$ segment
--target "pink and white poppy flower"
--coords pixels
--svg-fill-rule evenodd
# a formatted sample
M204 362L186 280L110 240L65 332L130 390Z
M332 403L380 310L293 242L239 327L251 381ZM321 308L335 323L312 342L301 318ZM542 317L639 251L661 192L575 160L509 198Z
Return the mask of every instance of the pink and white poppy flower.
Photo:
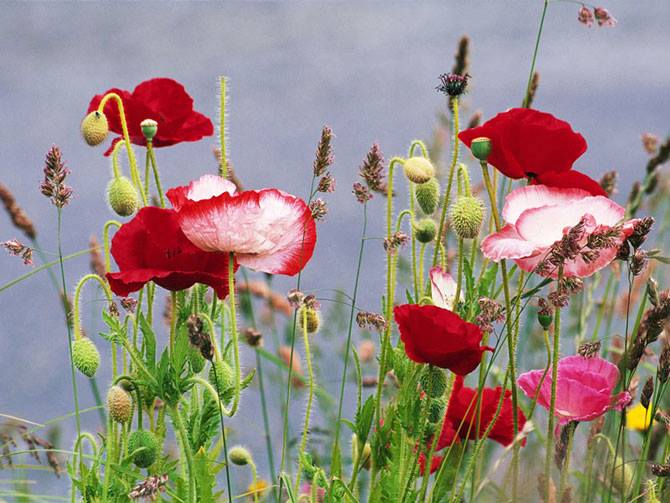
M604 196L593 196L584 190L573 188L560 188L541 185L533 185L516 189L507 196L501 213L506 224L501 230L486 237L481 244L482 253L488 258L497 262L503 259L512 259L525 271L534 271L538 264L545 259L552 245L561 240L564 234L586 217L585 237L594 232L613 228L622 222L626 209ZM614 246L598 250L598 257L593 261L585 262L580 255L576 259L567 261L564 266L564 276L586 277L605 267L615 258L619 247L632 230L632 221L625 223L619 236L614 239ZM558 272L554 269L550 274L555 277Z
M430 270L431 294L433 304L438 307L452 311L455 309L457 284L450 274L440 267L434 267ZM460 301L464 300L463 292L461 290L460 297Z
M250 190L235 193L235 186L224 178L212 175L206 175L188 185L171 189L166 194L177 212L180 226L186 237L196 246L204 251L234 253L236 262L249 268L271 274L293 275L299 272L311 258L316 242L316 227L310 210L303 200L277 189Z
M616 365L599 357L593 357L589 358L577 355L562 358L558 364L558 372L555 409L554 415L559 419L559 426L572 421L590 421L602 415L611 409L620 410L630 402L632 396L626 391L612 395L619 378L619 371ZM534 370L521 374L517 380L519 386L529 398L533 399L537 392L544 370ZM536 404L550 410L552 380L551 375L547 375L540 388Z

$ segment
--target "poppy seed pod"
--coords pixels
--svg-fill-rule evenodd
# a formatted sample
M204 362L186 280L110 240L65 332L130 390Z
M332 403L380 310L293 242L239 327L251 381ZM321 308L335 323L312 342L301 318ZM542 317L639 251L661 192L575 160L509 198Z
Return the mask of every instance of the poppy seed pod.
M421 243L429 243L433 241L436 235L437 231L437 224L431 218L426 218L415 223L414 227L416 239Z
M125 217L129 216L136 212L139 206L139 201L137 191L129 178L122 176L118 176L111 180L107 188L108 201L113 211L120 216Z
M403 166L404 173L407 178L414 183L419 184L423 184L427 182L435 176L435 168L429 159L419 156L411 157L405 160Z
M222 360L220 361L215 361L209 371L209 381L217 390L222 398L226 395L227 390L230 390L233 386L234 381L233 370L227 362Z
M459 196L451 207L450 212L451 220L453 227L460 238L465 239L472 239L476 238L480 231L485 214L485 208L481 200L474 196Z
M240 466L244 466L252 463L253 461L251 454L247 449L241 446L235 446L230 449L228 456L230 461L234 464Z
M445 409L445 401L441 398L436 399L431 399L428 406L428 419L430 423L435 424L439 423L444 415Z
M440 186L438 180L434 177L425 183L421 184L416 187L416 199L422 211L427 215L433 214L437 208L440 197Z
M192 371L197 374L201 372L205 366L206 360L202 355L199 349L191 345L188 352L188 359L191 366Z
M132 456L133 463L139 468L146 468L152 465L157 460L159 448L159 443L156 437L151 431L145 430L137 430L132 433L128 440L128 451Z
M298 314L299 321L301 329L306 329L309 334L313 334L317 332L320 326L320 317L318 311L312 307L303 306L300 310Z
M100 355L98 350L92 340L87 337L81 337L73 342L72 347L72 355L74 366L82 373L88 377L93 377L95 374L100 363Z
M420 377L420 383L421 387L428 397L433 398L438 398L443 395L447 387L447 382L445 374L440 368L430 365L425 368Z
M471 145L470 144L471 151L474 157L481 161L486 161L491 153L492 145L491 140L486 137L478 137L473 139Z
M143 134L147 141L152 140L156 134L158 129L158 125L156 121L151 119L144 119L140 124L141 129Z
M123 424L128 422L131 420L133 411L133 402L129 393L120 386L116 385L110 388L107 395L107 405L110 416L115 422Z
M91 146L96 146L102 143L105 139L109 131L109 127L107 119L103 112L92 111L82 120L80 128L83 137L87 144Z

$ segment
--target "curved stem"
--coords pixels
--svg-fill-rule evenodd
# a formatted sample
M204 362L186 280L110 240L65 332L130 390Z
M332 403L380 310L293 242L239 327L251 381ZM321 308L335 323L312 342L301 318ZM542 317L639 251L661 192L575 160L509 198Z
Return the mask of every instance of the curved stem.
M103 113L105 106L109 100L113 100L117 104L122 130L123 141L124 141L128 155L131 175L134 183L141 194L144 206L147 206L147 197L144 191L137 167L136 160L131 145L126 119L123 102L119 95L115 93L107 93L102 99L98 107L98 112Z
M79 281L76 287L73 300L73 330L75 339L79 339L81 330L80 312L79 301L83 286L90 280L97 281L102 288L108 302L112 303L112 294L106 282L101 277L96 274L87 274Z
M230 410L225 414L231 418L237 411L239 404L241 389L240 383L241 377L241 372L238 337L236 313L236 300L234 278L234 255L231 251L228 258L228 282L229 292L230 314L231 337L231 341L233 348L235 370L235 387L233 399L233 403Z
M305 357L307 365L308 375L308 397L301 440L298 455L298 463L300 463L306 448L309 429L314 390L314 380L309 338L309 334L307 330L307 309L302 309L302 326L303 338L305 349ZM295 484L295 491L298 492L302 470L298 467Z
M109 242L109 228L113 225L117 227L117 229L122 226L121 222L114 220L109 220L104 224L103 229L103 238L105 271L108 272L111 270L110 243Z

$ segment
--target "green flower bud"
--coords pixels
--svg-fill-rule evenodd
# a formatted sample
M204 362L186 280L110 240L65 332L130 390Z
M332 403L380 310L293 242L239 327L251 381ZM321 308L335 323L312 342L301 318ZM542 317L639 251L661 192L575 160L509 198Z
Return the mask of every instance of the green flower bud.
M205 366L206 360L202 355L200 349L194 346L190 345L188 353L188 359L191 366L192 371L197 374L201 372Z
M100 355L98 350L92 340L87 337L82 336L82 337L74 341L72 345L72 355L74 366L82 373L88 377L93 377L95 374L100 363Z
M132 433L128 440L128 451L132 458L133 463L139 468L147 468L153 464L157 459L159 451L159 443L157 438L151 431L145 430L137 430Z
M435 168L429 159L419 156L407 158L404 162L403 167L405 175L409 180L417 184L422 184L427 182L435 176Z
M123 176L119 176L111 180L107 189L108 201L113 211L120 216L125 217L132 215L138 209L139 205L138 193L131 180Z
M421 387L428 397L433 398L441 398L447 387L447 380L444 372L440 368L430 365L425 368L420 377L420 383Z
M481 161L486 161L491 153L492 147L492 143L490 139L486 137L479 137L472 140L470 148L472 153L474 157Z
M445 401L441 398L436 399L431 399L428 406L428 418L429 422L435 424L439 423L442 419L444 415L445 407Z
M217 389L222 400L227 401L232 397L232 391L234 387L234 374L233 370L227 361L220 360L222 361L214 361L209 371L209 382Z
M440 195L440 186L438 180L434 177L425 183L418 185L415 192L417 201L421 209L426 215L430 215L434 213L438 206Z
M633 473L629 464L623 464L621 456L617 456L613 463L610 457L606 474L613 473L612 478L612 485L619 493L625 493L631 487L633 480Z
M538 312L538 321L544 330L548 330L551 326L553 321L553 317L551 314L541 313L543 312Z
M156 121L151 119L144 119L140 124L141 129L144 136L147 141L152 140L157 133L158 125Z
M88 114L82 121L80 127L82 135L87 144L91 146L96 146L102 143L105 139L109 131L108 121L104 113L93 111Z
M426 218L415 223L414 226L416 239L421 243L430 243L435 238L437 231L437 224L431 218Z
M107 395L107 405L110 416L116 423L126 423L131 420L133 412L133 402L130 394L120 386L116 385L110 388Z
M298 317L301 329L305 329L305 317L306 319L306 329L309 334L313 334L317 332L320 326L320 318L319 314L315 308L303 306L298 313Z
M458 236L463 239L472 239L476 238L480 231L485 215L485 209L484 205L480 199L474 196L459 196L451 207L450 214L452 225Z
M234 464L240 466L244 466L252 463L253 461L251 454L247 449L241 446L235 446L230 449L228 456L230 461Z

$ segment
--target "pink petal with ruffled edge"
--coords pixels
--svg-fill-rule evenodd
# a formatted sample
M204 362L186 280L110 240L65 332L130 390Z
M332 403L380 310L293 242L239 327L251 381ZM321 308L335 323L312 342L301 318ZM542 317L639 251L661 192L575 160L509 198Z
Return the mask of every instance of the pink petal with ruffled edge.
M518 234L513 224L508 224L498 232L491 234L484 239L481 244L481 250L486 257L496 262L502 259L518 259L537 255L545 251L545 247L540 247L531 242L524 239Z
M503 219L507 223L515 224L522 213L528 209L554 205L559 206L583 199L590 196L589 192L579 189L552 188L542 185L533 185L515 189L507 195L502 212Z
M444 309L453 310L454 308L457 286L456 282L451 275L440 267L434 267L430 270L431 294L433 304ZM463 292L460 293L461 300L463 300Z
M207 199L218 196L224 193L234 194L236 190L236 186L228 180L218 175L207 174L202 176L197 180L192 181L188 186L182 186L169 189L166 195L175 209L178 210L189 201L198 201Z
M188 239L199 248L206 251L234 252L238 263L253 269L273 274L293 275L300 271L312 256L316 241L316 227L309 208L301 199L276 189L264 189L259 191L247 191L232 195L227 192L212 198L195 202L189 201L179 210L178 216L181 228Z

